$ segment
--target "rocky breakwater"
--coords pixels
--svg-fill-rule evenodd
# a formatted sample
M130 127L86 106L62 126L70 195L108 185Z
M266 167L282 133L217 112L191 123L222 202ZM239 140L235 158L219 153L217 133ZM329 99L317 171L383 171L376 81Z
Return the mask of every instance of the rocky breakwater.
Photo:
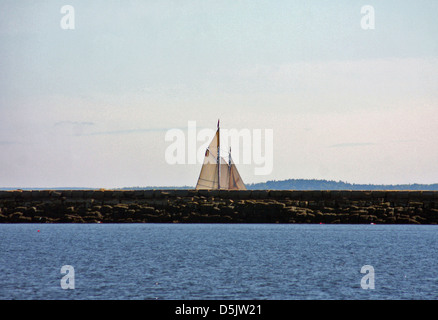
M43 190L27 191L16 190L12 191L0 191L0 223L161 223L283 223L386 224L438 224L438 192L432 191L298 191L260 190L235 191L217 190L135 190L131 191L111 190Z

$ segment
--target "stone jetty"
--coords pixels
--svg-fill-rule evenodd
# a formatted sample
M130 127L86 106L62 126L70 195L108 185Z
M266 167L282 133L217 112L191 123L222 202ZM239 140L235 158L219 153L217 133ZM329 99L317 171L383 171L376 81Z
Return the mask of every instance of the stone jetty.
M26 190L0 191L0 223L299 223L352 224L438 224L438 191L381 191L317 190L309 191L287 190L247 190L243 191L207 190L102 190Z

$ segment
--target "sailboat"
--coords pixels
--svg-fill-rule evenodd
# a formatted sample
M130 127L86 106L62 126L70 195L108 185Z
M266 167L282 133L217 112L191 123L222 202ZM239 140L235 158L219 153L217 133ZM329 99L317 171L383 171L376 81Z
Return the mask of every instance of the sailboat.
M229 151L228 163L220 154L220 132L219 119L218 121L216 133L206 150L204 160L196 187L197 190L202 189L240 190L247 190L242 180L236 166L232 160L231 155L231 147Z

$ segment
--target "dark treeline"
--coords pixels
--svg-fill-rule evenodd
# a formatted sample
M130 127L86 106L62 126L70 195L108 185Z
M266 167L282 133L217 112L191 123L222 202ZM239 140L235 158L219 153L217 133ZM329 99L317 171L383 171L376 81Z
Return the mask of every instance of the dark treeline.
M390 185L359 184L353 184L341 181L318 180L314 179L313 180L307 179L290 179L277 181L276 180L259 183L247 184L246 187L250 190L421 190L438 191L438 184L412 184Z

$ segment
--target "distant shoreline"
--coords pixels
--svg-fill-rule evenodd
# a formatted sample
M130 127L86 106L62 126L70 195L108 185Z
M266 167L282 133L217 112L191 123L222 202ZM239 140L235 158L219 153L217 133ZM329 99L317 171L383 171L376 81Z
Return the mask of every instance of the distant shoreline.
M288 179L286 180L274 180L257 183L247 183L246 186L248 190L358 190L362 191L381 190L408 191L438 191L438 183L432 184L420 184L416 183L408 184L358 184L339 181L311 179ZM104 189L115 190L172 190L176 189L181 190L187 190L194 189L194 186L145 186L147 187L133 186L135 187L106 188ZM102 188L78 187L49 187L43 188L41 187L35 188L5 187L1 187L0 191L11 190L99 190Z

